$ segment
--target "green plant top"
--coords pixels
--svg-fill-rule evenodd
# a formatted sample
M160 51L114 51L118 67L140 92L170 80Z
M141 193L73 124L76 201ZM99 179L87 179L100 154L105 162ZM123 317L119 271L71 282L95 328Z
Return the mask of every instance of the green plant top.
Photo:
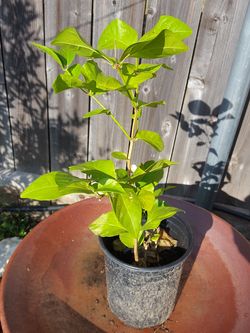
M161 16L156 25L139 39L137 31L120 19L112 20L103 31L98 41L97 49L93 47L82 38L75 28L68 27L61 31L51 43L55 48L32 43L38 48L49 55L58 63L62 70L53 83L54 92L59 93L67 89L76 88L90 96L100 107L85 114L82 118L88 118L103 114L111 118L124 134L129 143L127 152L116 151L112 153L112 158L126 161L126 168L117 168L112 160L98 160L90 161L69 167L69 171L79 170L86 175L86 179L75 177L69 172L54 171L41 176L32 183L22 192L21 197L40 200L53 200L67 194L76 193L85 193L100 196L108 196L112 205L112 210L96 219L89 227L95 234L104 237L119 236L120 241L126 246L134 249L135 260L138 261L138 247L144 242L146 230L153 233L152 239L156 242L159 235L157 231L161 221L172 216L178 212L177 208L169 206L159 198L163 191L155 188L162 178L164 169L175 163L165 159L148 161L137 166L136 170L132 170L131 156L135 142L139 140L143 141L159 152L164 149L164 142L158 133L140 128L140 122L145 107L155 107L164 104L163 100L147 102L140 99L140 87L142 83L155 77L158 70L162 69L171 69L163 63L140 63L139 59L151 59L164 58L184 52L189 49L182 40L193 33L188 25L178 19L171 16ZM104 94L111 91L118 91L130 100L132 124L131 133L127 132L111 111L98 99L98 95ZM96 59L102 59L114 69L114 76L107 76L100 68ZM115 55L117 49L122 50L119 58L107 55L103 50L113 50ZM76 56L84 58L84 62L72 64Z

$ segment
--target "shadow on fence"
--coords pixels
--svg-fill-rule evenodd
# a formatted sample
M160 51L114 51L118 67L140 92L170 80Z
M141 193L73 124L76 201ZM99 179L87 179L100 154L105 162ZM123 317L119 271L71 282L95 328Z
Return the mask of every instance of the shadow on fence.
M184 115L177 112L171 115L173 117L179 121L179 125L182 130L186 132L189 139L196 138L197 156L199 156L199 148L204 149L204 147L211 153L218 157L216 149L209 147L213 138L218 135L217 131L220 123L226 121L233 119L233 117L230 111L232 104L229 100L224 99L221 104L216 107L212 110L206 103L201 100L196 100L189 102L188 107L192 117L190 120L186 119ZM211 166L211 172L205 175L203 175L203 172L206 161L204 160L193 163L192 168L197 172L200 179L203 176L203 181L209 183L212 179L212 183L218 184L220 176L224 171L225 162L219 161L215 166ZM191 193L196 195L198 187L200 181L196 181L193 185L175 184L167 184L176 186L176 188L167 192L170 194ZM247 196L244 201L239 200L229 195L221 189L221 197L229 204L235 205L240 207L244 206L249 207L250 203L250 196ZM229 172L226 168L220 187L222 189L224 185L228 184L231 180L231 176ZM211 186L209 191L213 191L213 186Z

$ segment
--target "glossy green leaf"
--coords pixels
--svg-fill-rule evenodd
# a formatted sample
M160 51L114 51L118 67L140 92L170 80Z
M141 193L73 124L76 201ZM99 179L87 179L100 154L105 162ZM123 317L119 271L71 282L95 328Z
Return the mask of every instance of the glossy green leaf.
M123 193L125 192L122 186L116 180L109 178L99 179L98 183L94 184L93 186L96 192L101 192L105 193L108 192L119 193Z
M153 59L157 58L161 58L181 53L187 51L188 49L187 45L180 40L175 34L168 30L164 30L158 34L154 39L135 43L128 47L123 53L119 61L124 61L127 57L142 58Z
M65 57L58 52L59 51L46 46L33 42L32 45L33 45L39 49L53 58L61 67L63 70L66 67L67 63L67 61Z
M159 188L157 188L154 192L154 194L156 198L164 194L165 190L165 188L163 187Z
M58 198L67 194L78 193L93 193L93 190L86 180L81 179L72 175L68 173L55 171L43 175L38 178L27 187L21 194L21 198L26 198L40 200L53 200Z
M117 90L122 87L121 83L113 77L105 75L98 66L96 62L92 60L90 60L85 63L82 67L82 68L81 72L85 79L85 87L89 90L91 94L100 94L104 93L108 91Z
M83 39L74 27L67 27L59 33L56 37L51 43L52 45L56 45L58 46L71 48L71 50L81 56L86 57L100 58L104 58L103 53L95 49Z
M120 73L124 82L126 87L129 89L134 89L138 88L139 85L147 80L152 78L155 77L155 73L164 65L162 64L144 64L144 63L137 66L133 64L129 63L123 63L122 68Z
M175 207L169 206L164 202L158 199L157 199L152 209L148 212L147 219L146 223L143 225L142 229L144 230L148 230L157 228L163 220L169 218L173 216L178 212L181 212L181 210Z
M156 101L148 102L144 102L140 100L139 99L138 103L140 107L151 107L155 108L159 105L164 105L166 104L164 100Z
M139 198L142 208L146 210L146 211L150 211L152 208L154 204L155 198L154 194L150 191L148 191L144 189L143 189L139 192L138 197Z
M119 169L114 170L116 171L117 179L121 180L119 181L124 181L128 179L128 174L126 170L121 168Z
M70 66L74 59L76 55L76 53L74 51L67 47L65 47L60 49L59 48L58 52L66 61L66 66Z
M132 190L127 193L117 195L117 199L113 202L113 206L117 217L119 221L132 236L137 239L141 229L142 208L139 200L137 196Z
M112 237L120 234L126 232L124 228L119 222L114 212L112 211L103 214L95 220L89 225L89 229L96 235L103 237Z
M140 130L142 131L138 131L136 135L136 139L140 139L149 144L155 149L160 152L164 149L164 144L162 139L160 135L156 132L145 130Z
M93 110L83 115L83 117L84 119L89 118L93 116L99 115L100 114L104 114L108 115L110 112L110 110L106 109L97 109Z
M127 247L129 248L133 248L134 246L134 238L135 240L134 236L127 232L119 234L119 238L122 243Z
M63 74L59 74L53 83L53 89L55 93L59 93L67 89L76 88L81 88L84 86L84 82L81 80L79 78L81 70L81 65L77 64L76 64L67 69Z
M108 176L115 179L116 177L115 166L113 161L109 160L97 160L95 161L91 161L76 165L69 167L70 170L78 170L90 175L95 175L96 171L99 176L99 178L107 178L107 176Z
M112 154L111 154L113 158L121 160L127 160L127 154L123 152L122 152L114 151L116 152L112 152Z
M103 31L98 41L98 48L99 50L108 49L120 49L124 50L125 49L130 45L134 43L138 40L138 36L137 31L125 22L117 18L110 22Z
M174 33L177 37L181 39L181 40L191 35L192 33L192 29L185 23L179 19L172 16L167 16L163 15L165 16L160 16L159 20L153 28L142 36L139 41L143 41L150 40L156 37L161 31L166 29Z

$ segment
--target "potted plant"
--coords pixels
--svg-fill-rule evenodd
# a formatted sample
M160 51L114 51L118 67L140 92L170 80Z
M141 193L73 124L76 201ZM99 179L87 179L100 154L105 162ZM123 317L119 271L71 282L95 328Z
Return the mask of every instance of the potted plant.
M99 197L108 196L112 210L98 217L89 227L92 232L100 237L100 243L105 255L108 299L111 310L127 324L136 327L150 327L164 322L173 310L183 263L189 254L191 247L191 235L189 227L179 218L175 217L166 221L180 211L159 198L164 189L156 187L162 178L164 169L176 163L166 159L150 160L135 167L132 163L132 154L135 143L140 139L160 152L164 147L163 140L158 133L140 128L140 121L145 108L161 105L165 101L156 101L146 102L140 99L140 86L144 82L155 77L158 70L162 68L167 70L171 69L163 63L148 63L143 59L155 59L168 57L187 51L188 47L182 41L193 32L185 23L171 16L161 16L156 25L139 39L137 31L120 19L116 19L109 23L100 36L97 47L93 47L86 42L73 27L69 27L60 32L51 43L56 49L33 43L38 48L53 58L60 66L63 72L57 76L53 84L54 93L59 93L67 89L76 88L90 96L100 107L89 112L82 117L88 118L99 115L110 117L120 129L128 141L128 152L114 151L112 155L113 159L124 161L124 168L116 168L114 160L100 160L90 161L69 167L69 171L77 170L86 175L86 179L75 177L69 172L54 171L41 176L28 186L21 194L21 198L41 200L53 200L70 193L86 193ZM118 91L130 100L131 108L131 132L129 133L106 106L98 99L98 95L104 94L111 91ZM100 68L97 60L104 61L114 69L114 76L107 76ZM111 50L116 54L117 49L121 50L119 58L105 54L102 50ZM84 59L84 64L72 63L76 55Z

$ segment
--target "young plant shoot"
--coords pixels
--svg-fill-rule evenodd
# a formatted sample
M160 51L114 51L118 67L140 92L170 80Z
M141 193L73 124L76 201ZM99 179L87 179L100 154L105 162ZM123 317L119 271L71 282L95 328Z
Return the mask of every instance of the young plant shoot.
M188 25L178 19L171 16L161 16L159 20L154 27L140 38L136 30L120 19L115 19L107 25L99 38L97 48L93 47L83 39L74 27L68 27L59 33L51 43L55 47L49 47L34 43L32 44L49 55L58 63L62 71L53 82L53 89L56 94L68 89L79 89L85 94L91 97L97 104L98 108L89 112L82 117L86 119L97 116L108 117L116 124L128 141L128 152L114 151L112 157L118 160L123 160L126 167L117 169L113 160L94 160L69 167L69 172L54 171L41 176L28 186L21 194L21 198L26 198L40 200L53 200L67 194L76 193L92 194L98 197L108 196L112 206L112 210L100 216L90 224L89 228L95 234L102 237L110 237L117 236L122 244L133 250L135 263L139 261L140 248L147 250L150 243L156 247L162 236L159 226L162 221L176 214L180 210L167 204L158 197L162 194L162 189L155 189L162 178L164 173L164 169L169 167L175 163L166 159L150 160L137 166L135 170L132 166L132 155L134 146L138 140L143 141L160 153L164 148L164 143L159 133L140 128L140 124L145 108L155 108L159 105L165 104L163 100L147 102L140 99L140 87L145 81L156 78L156 74L160 69L167 70L171 69L162 62L152 63L151 59L161 59L185 52L189 49L182 40L191 35L192 31ZM117 91L122 94L130 101L131 109L122 112L131 112L132 125L129 133L111 111L99 100L98 96L112 91ZM114 76L107 76L99 67L100 60L105 62L111 66L114 72ZM71 175L73 170L80 171L87 176L85 180ZM103 50L112 50L114 55L118 54L117 49L121 50L119 58L107 55ZM73 63L77 55L82 63ZM169 242L175 241L169 238Z

